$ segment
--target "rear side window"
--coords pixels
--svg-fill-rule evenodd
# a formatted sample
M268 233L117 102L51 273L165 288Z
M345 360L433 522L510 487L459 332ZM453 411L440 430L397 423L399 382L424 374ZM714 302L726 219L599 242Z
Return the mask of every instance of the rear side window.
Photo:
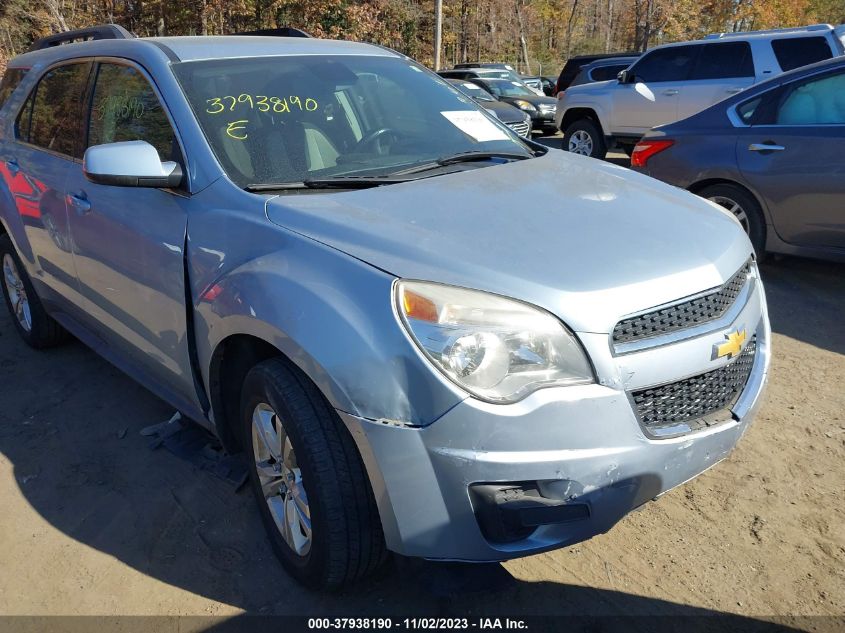
M694 70L691 79L698 80L751 77L755 75L751 48L748 42L742 41L703 45Z
M787 71L831 58L832 54L830 47L826 39L820 36L801 37L772 40L771 44L781 69Z
M645 54L632 68L636 81L648 83L675 81L680 81L688 79L694 66L700 45L693 46L674 46L655 50Z
M591 80L596 82L605 81L617 78L619 72L627 68L629 66L622 64L618 65L614 65L595 67L590 73Z
M17 124L17 134L19 139L39 147L72 157L81 157L81 146L79 142L80 122L82 118L82 107L91 65L87 62L63 65L50 71L41 79L20 113Z
M20 83L26 74L27 69L12 68L7 70L0 82L0 108L2 108L5 103Z
M91 114L88 126L88 146L125 141L144 140L155 147L162 161L173 160L175 136L166 114L154 91L144 76L134 67L108 63L101 63L98 71L93 94Z

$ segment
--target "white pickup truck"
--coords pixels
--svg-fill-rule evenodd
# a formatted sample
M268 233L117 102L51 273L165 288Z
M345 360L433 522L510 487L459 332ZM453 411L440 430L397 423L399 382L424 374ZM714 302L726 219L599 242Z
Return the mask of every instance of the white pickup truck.
M603 158L610 147L617 146L629 153L642 135L653 127L686 118L758 82L792 69L836 56L845 54L845 26L821 24L799 28L737 33L715 33L701 40L663 45L648 51L616 79L571 87L558 95L555 123L564 134L563 148L578 154Z

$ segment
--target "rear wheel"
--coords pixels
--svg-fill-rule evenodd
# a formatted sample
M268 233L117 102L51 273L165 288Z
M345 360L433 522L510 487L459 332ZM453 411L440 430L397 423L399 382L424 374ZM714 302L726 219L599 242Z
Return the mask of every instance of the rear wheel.
M603 136L600 130L592 120L584 118L576 121L569 125L564 133L563 148L572 153L595 158L603 159L607 152L605 141Z
M745 190L735 185L725 183L707 186L697 194L723 207L734 215L748 235L758 259L762 259L765 253L765 246L766 230L764 218L761 207L755 198Z
M338 589L374 571L387 557L377 508L363 464L351 437L313 384L297 370L281 359L271 359L258 365L249 372L244 383L241 406L245 447L251 463L250 479L273 549L288 572L305 585L319 589Z
M16 329L23 340L33 348L42 349L60 344L68 338L68 334L45 310L16 252L9 236L4 234L0 238L0 271L2 271L2 293Z

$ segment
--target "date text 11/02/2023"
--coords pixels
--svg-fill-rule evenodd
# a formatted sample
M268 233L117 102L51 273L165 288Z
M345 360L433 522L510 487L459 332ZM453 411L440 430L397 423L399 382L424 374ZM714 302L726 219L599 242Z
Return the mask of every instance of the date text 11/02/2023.
M255 95L243 93L237 96L229 95L205 99L207 104L206 113L210 115L218 115L227 112L233 112L237 109L248 109L262 113L290 114L292 109L308 112L315 112L319 106L315 99L308 97L304 99L296 94L285 97L262 95ZM250 119L239 119L226 123L226 134L236 140L244 140L249 137L246 129Z

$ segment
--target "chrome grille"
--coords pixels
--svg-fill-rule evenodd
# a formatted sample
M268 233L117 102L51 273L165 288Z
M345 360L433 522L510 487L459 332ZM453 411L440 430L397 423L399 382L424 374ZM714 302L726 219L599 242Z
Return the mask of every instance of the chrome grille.
M507 124L510 128L516 132L519 136L523 137L527 137L530 131L530 123L524 122L515 123Z
M723 420L713 419L713 415L735 404L746 384L750 375L756 355L756 338L752 338L737 358L728 364L715 370L675 382L637 391L631 393L638 417L646 430L654 432L661 428L684 424L688 427L687 432L705 427Z
M614 344L627 343L661 335L696 326L719 318L729 310L747 282L751 267L751 260L748 260L743 267L719 288L705 295L620 321L613 329L612 338Z

